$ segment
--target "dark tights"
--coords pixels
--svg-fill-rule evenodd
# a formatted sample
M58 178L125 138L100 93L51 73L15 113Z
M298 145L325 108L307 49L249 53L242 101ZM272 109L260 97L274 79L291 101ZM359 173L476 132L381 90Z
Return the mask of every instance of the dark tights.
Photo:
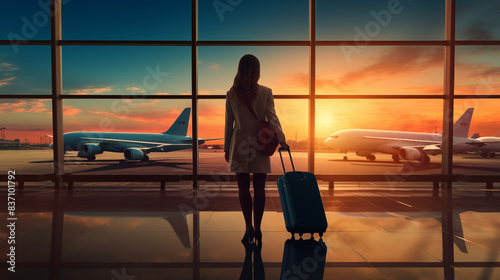
M254 173L253 176L254 200L253 208L254 212L254 226L256 231L260 231L261 227L261 223L264 211L265 201L265 184L267 173ZM236 173L239 191L239 200L244 217L247 230L252 226L252 199L250 193L250 173Z

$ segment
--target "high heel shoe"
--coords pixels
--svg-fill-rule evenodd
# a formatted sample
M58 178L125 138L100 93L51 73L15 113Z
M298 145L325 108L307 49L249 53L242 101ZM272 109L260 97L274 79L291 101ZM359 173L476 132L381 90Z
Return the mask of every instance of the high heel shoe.
M251 244L253 241L255 234L255 232L253 228L254 227L250 227L249 229L248 227L241 241L241 243L246 244Z
M262 243L262 231L260 230L256 230L254 234L255 241L256 245L260 246Z

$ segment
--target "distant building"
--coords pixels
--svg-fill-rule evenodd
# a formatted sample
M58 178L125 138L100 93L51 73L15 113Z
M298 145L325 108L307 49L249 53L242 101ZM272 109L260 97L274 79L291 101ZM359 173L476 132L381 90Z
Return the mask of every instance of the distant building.
M15 150L24 149L28 149L32 146L28 143L21 143L19 139L14 139L16 140L0 140L0 150Z

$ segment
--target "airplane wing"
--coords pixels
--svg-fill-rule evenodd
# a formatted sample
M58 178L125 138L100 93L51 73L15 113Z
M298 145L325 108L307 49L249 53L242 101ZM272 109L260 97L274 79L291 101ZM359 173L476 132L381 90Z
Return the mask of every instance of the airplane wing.
M82 139L93 141L95 141L104 146L106 146L118 143L127 144L137 144L139 149L142 149L146 153L154 151L169 151L177 147L186 147L191 145L189 144L177 144L154 142L145 141L129 140L116 139L104 138L100 138L82 137Z
M207 141L220 140L224 140L224 138L212 138L210 139L201 139L199 140Z
M212 138L210 139L200 139L197 141L207 141L218 140L222 140L225 138ZM187 143L191 144L192 143L192 139L185 139L187 140L182 140L183 143Z

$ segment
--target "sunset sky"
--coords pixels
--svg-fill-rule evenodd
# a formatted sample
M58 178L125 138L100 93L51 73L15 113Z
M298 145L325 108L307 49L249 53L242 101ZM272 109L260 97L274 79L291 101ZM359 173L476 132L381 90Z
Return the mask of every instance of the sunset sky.
M191 76L190 47L158 46L63 46L63 94L94 95L104 94L129 95L191 95ZM439 95L443 93L444 61L444 46L366 47L317 47L316 95L403 94ZM62 32L64 40L190 40L190 1L93 1L71 0L62 6ZM394 13L386 18L389 1L335 1L317 0L317 40L354 40L360 36L360 31L371 40L444 40L444 0L411 1L401 0ZM210 0L199 0L199 40L308 40L308 1L231 1L235 4L221 14ZM199 49L199 94L224 94L231 86L240 56L250 52L261 60L261 84L271 87L275 95L308 95L309 47L203 47ZM316 137L323 138L340 129L363 128L432 132L442 130L442 100L332 100L316 99ZM190 100L133 100L129 99L91 100L64 100L64 132L87 130L164 132L185 107L190 107ZM50 46L18 46L0 45L0 94L51 94ZM500 94L500 46L463 46L456 48L456 94ZM51 134L51 100L25 99L0 99L0 127L6 127L6 138L40 142L40 136ZM500 1L457 1L457 40L500 40L500 19L495 11L500 11ZM16 34L31 40L50 40L49 24L42 25L44 9L35 0L5 2L0 13L0 33L4 41ZM469 107L476 107L470 133L500 136L500 101L471 99L455 101L455 120ZM308 128L307 99L276 99L276 109L288 139L306 140ZM224 100L199 100L199 134L201 138L223 137L224 113ZM27 21L33 23L35 18L40 24L31 29L25 26ZM377 29L373 29L377 14L380 18Z

